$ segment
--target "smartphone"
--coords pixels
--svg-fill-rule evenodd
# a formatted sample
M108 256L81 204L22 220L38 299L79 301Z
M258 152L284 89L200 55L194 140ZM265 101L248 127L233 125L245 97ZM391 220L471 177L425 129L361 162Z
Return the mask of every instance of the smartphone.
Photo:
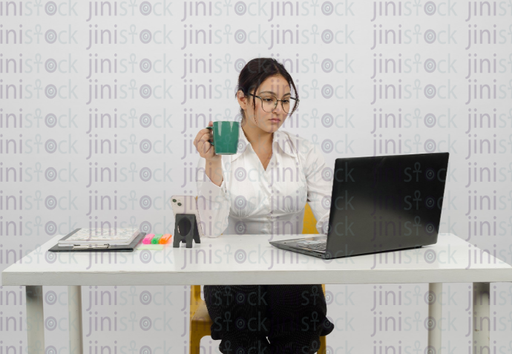
M170 200L174 216L175 214L195 214L198 226L198 231L200 236L203 236L202 225L197 207L197 202L195 196L191 195L175 195L170 198Z

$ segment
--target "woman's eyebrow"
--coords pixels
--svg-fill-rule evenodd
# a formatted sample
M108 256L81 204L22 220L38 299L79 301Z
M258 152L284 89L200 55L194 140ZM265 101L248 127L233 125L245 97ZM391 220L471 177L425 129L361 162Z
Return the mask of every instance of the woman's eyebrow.
M270 93L276 95L273 91L261 91L260 94L263 93ZM283 97L289 95L291 95L291 93L287 93L283 95Z

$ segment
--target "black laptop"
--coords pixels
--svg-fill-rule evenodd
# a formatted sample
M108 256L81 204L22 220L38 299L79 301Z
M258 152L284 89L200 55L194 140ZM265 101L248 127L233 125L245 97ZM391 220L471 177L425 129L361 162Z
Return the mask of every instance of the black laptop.
M449 153L426 153L422 154L394 155L365 157L338 158L335 162L328 232L324 235L269 242L275 247L326 259L345 257L418 247L437 243L448 163Z

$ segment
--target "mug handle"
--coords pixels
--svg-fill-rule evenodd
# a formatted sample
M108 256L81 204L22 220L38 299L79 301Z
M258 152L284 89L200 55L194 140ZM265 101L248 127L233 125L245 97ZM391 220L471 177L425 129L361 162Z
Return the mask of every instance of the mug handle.
M213 127L212 126L208 126L208 127L205 128L208 129L214 130L213 129ZM209 141L211 140L208 141L213 147L214 145L213 141Z

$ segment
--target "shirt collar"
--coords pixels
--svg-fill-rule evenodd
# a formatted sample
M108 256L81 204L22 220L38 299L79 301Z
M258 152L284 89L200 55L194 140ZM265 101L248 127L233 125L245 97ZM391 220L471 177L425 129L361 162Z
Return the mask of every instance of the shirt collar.
M289 133L282 131L276 131L273 135L273 142L274 148L277 144L282 151L290 156L294 157L298 156L295 148L291 142L290 138ZM240 125L239 135L239 139L238 146L236 154L232 155L232 161L236 160L240 156L244 153L248 145L250 144L245 135L241 126Z

